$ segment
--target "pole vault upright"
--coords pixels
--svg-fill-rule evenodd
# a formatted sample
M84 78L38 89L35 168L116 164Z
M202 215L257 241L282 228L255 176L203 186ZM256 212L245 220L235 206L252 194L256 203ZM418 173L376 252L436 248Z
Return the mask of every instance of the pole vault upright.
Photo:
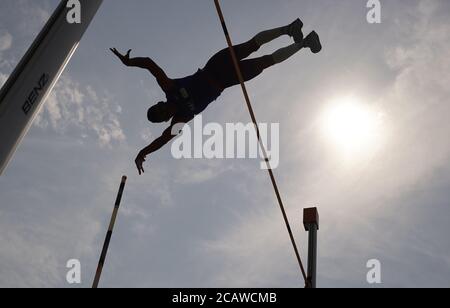
M78 47L80 41L103 1L104 0L80 0L81 23L69 23L67 16L73 8L73 1L62 0L53 14L9 78L0 92L0 175L2 174L20 143L32 124L34 119Z
M308 208L304 210L304 214L303 221L305 229L309 233L308 248L308 268L307 266L308 276L306 286L306 288L317 288L317 233L319 229L319 214L317 208Z

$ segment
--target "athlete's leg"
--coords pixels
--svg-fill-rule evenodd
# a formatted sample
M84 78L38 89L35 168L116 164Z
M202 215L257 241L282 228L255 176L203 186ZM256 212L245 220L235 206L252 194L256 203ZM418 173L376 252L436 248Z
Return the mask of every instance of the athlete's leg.
M316 32L312 32L312 33L308 35L302 43L295 43L289 46L280 49L271 55L266 56L254 59L251 59L240 61L240 66L244 80L247 81L251 80L259 75L266 69L276 64L282 63L291 57L304 48L310 48L313 53L318 53L322 48L319 37ZM234 84L239 83L235 79Z
M302 44L295 43L291 45L284 48L278 50L272 54L273 59L276 64L283 62L291 57L303 48L310 48L313 53L317 53L321 51L322 47L319 37L315 31L313 31L304 39Z
M278 50L271 55L276 65L283 62L291 57L303 48L303 45L301 44L294 43L294 44Z
M319 43L318 38L309 36L304 41L301 29L303 25L300 20L297 20L289 26L268 30L260 33L251 40L243 44L234 46L240 65L244 79L248 81L260 75L266 68L282 62L288 59L304 47L314 47L314 52L318 49L315 43ZM209 76L225 88L239 84L239 82L229 50L227 47L212 57L206 66L204 70L208 72ZM243 60L259 49L262 45L283 35L295 35L294 39L299 42L278 50L274 54L254 59Z
M303 35L302 30L303 24L299 18L292 23L286 26L272 29L261 32L254 37L250 40L244 43L233 46L237 59L240 61L247 58L252 54L258 51L262 45L266 44L284 35L288 35L294 38L297 43L301 43L303 39ZM206 66L209 67L216 67L225 61L229 61L231 56L230 57L229 49L225 48L214 55L208 62Z
M233 46L234 51L239 62L240 61L248 57L252 54L259 50L261 46L255 38L248 41L247 42ZM224 48L213 56L207 63L206 67L211 68L223 67L224 62L232 64L232 60L229 48ZM218 69L213 69L216 71Z
M258 34L253 38L256 42L259 47L272 41L284 35L288 35L294 38L297 43L301 43L303 39L303 35L302 31L303 25L302 20L298 19L292 23L286 26L269 30L264 31Z
M280 49L271 55L266 56L254 59L245 60L240 62L242 73L246 82L256 77L260 74L266 69L272 66L283 62L291 57L303 48L303 45L295 43L287 47Z
M239 62L242 74L245 81L250 81L262 73L266 69L272 66L283 62L295 54L303 48L303 44L295 43L287 47L280 49L271 55L264 56L259 58L243 60ZM233 64L229 60L228 63L220 68L220 73L216 73L212 71L212 76L215 78L226 88L239 84L239 81Z
M234 46L234 50L239 61L249 57L253 53L259 50L261 46L262 46L282 36L287 35L294 37L295 41L299 43L303 40L303 35L302 30L303 24L300 19L298 19L289 25L264 31L259 33L249 41L243 44L238 45Z
M276 64L274 58L270 55L261 57L258 58L245 60L240 62L240 67L243 77L245 81L249 81L260 75L264 70ZM232 85L240 84L236 77Z
M204 69L208 74L225 88L235 85L237 78L229 48L225 48L217 53L209 60ZM253 39L245 43L234 46L235 51L239 62L240 61L260 49L255 40Z

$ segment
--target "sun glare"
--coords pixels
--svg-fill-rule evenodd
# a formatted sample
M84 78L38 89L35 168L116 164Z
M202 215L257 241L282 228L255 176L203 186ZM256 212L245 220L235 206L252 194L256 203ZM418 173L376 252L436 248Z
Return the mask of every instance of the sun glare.
M353 157L371 152L378 146L381 133L382 123L382 114L376 111L372 108L363 104L353 97L347 97L333 102L325 111L323 117L323 125L325 136L345 155Z

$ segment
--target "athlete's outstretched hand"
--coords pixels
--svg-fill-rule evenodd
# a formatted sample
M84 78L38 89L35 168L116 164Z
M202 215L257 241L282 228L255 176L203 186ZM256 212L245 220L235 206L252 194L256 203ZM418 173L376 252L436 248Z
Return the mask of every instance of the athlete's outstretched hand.
M125 54L123 55L115 48L110 48L111 52L112 52L121 60L124 65L128 65L129 64L131 49Z
M146 161L144 156L143 156L140 152L135 161L137 169L138 169L139 175L140 175L146 172L145 171L143 167L143 163Z

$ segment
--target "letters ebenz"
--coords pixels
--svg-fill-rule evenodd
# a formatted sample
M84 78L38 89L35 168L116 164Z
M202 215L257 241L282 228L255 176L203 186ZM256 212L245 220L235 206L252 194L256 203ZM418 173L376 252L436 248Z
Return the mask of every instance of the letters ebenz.
M27 116L29 112L30 112L35 103L42 93L47 85L50 79L50 77L48 74L44 73L40 78L37 84L29 94L26 101L25 102L22 107L22 109Z

